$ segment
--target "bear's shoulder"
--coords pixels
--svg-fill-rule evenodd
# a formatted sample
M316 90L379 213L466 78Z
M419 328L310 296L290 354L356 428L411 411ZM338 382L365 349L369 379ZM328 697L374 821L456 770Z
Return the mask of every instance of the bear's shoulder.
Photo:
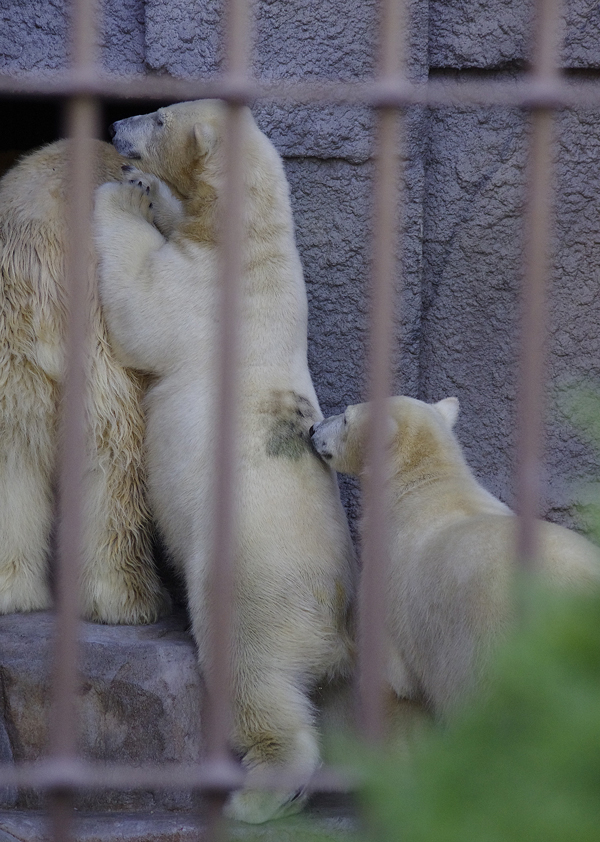
M59 140L36 150L22 157L0 180L0 216L6 224L10 222L17 225L24 224L27 220L43 219L56 212L57 208L65 204L68 188L69 140ZM96 159L95 168L95 183L99 184L109 180L118 180L121 174L122 158L111 145L102 141L92 141Z

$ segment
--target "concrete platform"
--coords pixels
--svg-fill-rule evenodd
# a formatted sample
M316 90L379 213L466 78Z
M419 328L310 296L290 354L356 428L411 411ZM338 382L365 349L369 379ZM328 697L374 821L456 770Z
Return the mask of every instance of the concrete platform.
M78 814L75 821L75 842L201 842L210 842L204 819L199 814L160 811L150 812L145 811L133 813L96 813ZM348 798L318 798L302 815L257 826L229 822L226 827L227 838L233 842L307 842L311 840L349 842L356 838L358 823ZM0 842L53 842L47 815L41 811L15 811L0 811Z
M197 762L202 756L201 704L204 688L197 664L193 640L186 629L186 615L179 613L150 626L106 626L82 622L80 655L81 673L79 740L81 756L94 761L139 764L152 763ZM35 761L46 753L50 704L50 672L54 616L49 612L0 616L0 763ZM76 842L188 842L206 839L201 810L187 791L105 790L78 793ZM299 840L316 838L347 839L357 821L350 797L317 795L301 816L256 827L232 824L228 833L231 840ZM0 787L0 842L46 842L51 838L46 815L44 792ZM329 708L325 705L325 730L339 728L340 700Z

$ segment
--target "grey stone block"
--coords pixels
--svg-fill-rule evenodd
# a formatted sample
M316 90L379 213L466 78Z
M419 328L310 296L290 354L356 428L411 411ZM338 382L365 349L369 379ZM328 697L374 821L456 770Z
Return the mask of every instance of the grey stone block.
M203 690L192 639L184 630L181 617L172 617L150 626L103 626L83 622L80 651L81 689L79 697L80 749L82 756L95 761L140 764L146 763L197 762L201 755L200 711ZM46 750L50 707L49 676L53 619L48 612L25 615L0 616L0 663L1 711L9 741L14 761L32 761L43 756ZM82 793L78 800L79 809L188 809L191 803L189 793L117 792L110 791L99 793ZM35 808L41 805L41 794L33 792L20 792L17 804L22 807Z
M456 68L477 67L497 68L531 60L533 43L533 0L466 0L450 3L445 0L429 0L430 37L430 64L434 67ZM598 36L600 25L600 9L594 0L565 0L559 35L561 42L560 61L563 66L577 68L600 66L600 43Z
M4 4L0 10L0 68L5 72L16 72L56 70L65 66L67 59L67 25L64 0L14 0L8 5Z
M533 14L533 4L530 0L495 0L491 3L487 0L463 0L457 3L449 3L444 0L429 0L429 31L430 35L429 60L432 67L462 68L467 67L499 67L523 60L530 55Z
M421 388L424 398L434 400L456 393L462 406L458 429L472 467L489 489L513 506L514 488L520 287L523 275L525 168L527 153L526 121L521 112L481 108L475 111L439 111L431 116L424 245L425 277L422 335ZM546 464L541 503L542 514L571 526L580 524L575 508L582 499L581 483L594 480L597 471L597 458L556 400L564 385L589 380L599 383L600 355L597 326L600 319L600 304L597 293L599 181L593 161L599 150L595 120L591 115L566 113L557 122L556 220L553 275L548 289L549 321L545 455Z
M423 297L420 394L425 400L436 400L455 394L462 402L457 430L473 468L491 490L506 499L513 471L512 447L514 442L516 305L521 275L523 173L526 153L522 114L491 109L474 111L438 111L431 114L424 238L425 279Z
M9 737L3 718L0 716L0 764L9 764L15 761L14 759ZM18 790L14 787L0 786L0 810L4 808L11 808L16 806L18 797Z
M0 70L7 72L53 71L63 69L68 66L70 53L69 4L63 0L14 0L0 10ZM99 20L99 56L104 66L114 72L131 73L145 71L145 29L144 0L104 0Z
M600 8L596 0L569 0L566 4L566 24L564 32L564 43L563 50L564 62L566 66L576 68L594 67L598 68L600 64L600 44L598 36L600 31Z
M112 72L129 73L143 73L145 69L146 37L145 26L145 0L103 0L100 22L100 55L103 66Z

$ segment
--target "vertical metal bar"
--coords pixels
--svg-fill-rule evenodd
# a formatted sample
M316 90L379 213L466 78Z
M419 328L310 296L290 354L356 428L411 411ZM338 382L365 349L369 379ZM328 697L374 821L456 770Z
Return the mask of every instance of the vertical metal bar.
M208 749L215 760L226 757L231 715L229 700L230 684L229 649L231 629L234 570L234 508L233 491L234 485L238 371L238 341L239 281L242 269L241 245L243 230L243 207L242 114L239 106L230 106L227 118L227 185L221 235L219 240L222 257L222 279L219 312L220 331L218 352L219 364L217 407L218 430L215 511L215 532L212 563L211 598L210 612L211 622L209 685L209 720Z
M232 634L235 551L235 506L234 499L238 402L238 386L240 283L243 269L244 199L244 161L243 156L244 116L242 103L229 103L226 123L225 142L227 170L223 214L219 236L222 278L219 311L219 369L217 407L218 435L216 457L215 533L211 573L210 639L210 663L208 674L209 708L207 712L209 755L213 761L226 762L231 723L231 664L230 659ZM245 81L248 57L248 15L247 0L229 0L226 37L227 75L231 82L237 83ZM220 815L225 793L214 793L209 800L209 835L212 840L223 840L227 835Z
M67 764L76 758L77 746L76 698L78 679L77 667L78 589L82 543L83 477L85 458L85 438L86 342L88 315L88 287L90 275L92 190L93 186L90 141L97 135L98 109L95 101L84 97L75 97L67 102L66 115L67 130L71 140L69 150L69 191L67 213L68 247L66 258L66 288L68 307L65 374L59 442L60 457L57 592L57 612L52 693L52 716L50 734L50 751L53 762ZM74 0L72 7L72 61L75 69L84 72L94 66L94 10L91 0ZM53 793L50 799L50 812L55 841L66 842L72 838L73 793L66 790Z
M536 520L539 504L540 451L544 395L544 349L546 313L545 287L550 267L550 243L552 191L552 140L553 114L549 108L537 108L533 111L531 131L527 239L525 249L525 281L522 298L521 354L517 494L520 519L517 540L517 559L522 570L532 570L537 555ZM539 81L554 81L557 76L557 37L560 6L558 0L537 0L537 26L533 74Z
M398 132L398 115L396 109L384 106L378 116L377 153L374 205L374 221L369 364L369 397L372 405L368 453L369 472L365 493L365 510L363 544L363 562L359 600L359 683L360 721L364 735L369 741L379 741L383 735L385 593L389 551L384 497L385 461L386 400L390 392L391 353L394 327L399 165ZM383 0L381 21L380 74L383 82L398 78L401 66L403 6L401 0Z

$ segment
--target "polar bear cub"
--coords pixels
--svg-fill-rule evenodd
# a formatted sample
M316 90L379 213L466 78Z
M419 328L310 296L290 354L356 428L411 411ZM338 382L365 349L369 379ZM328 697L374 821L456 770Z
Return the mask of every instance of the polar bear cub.
M51 607L48 564L54 516L60 392L63 377L66 321L65 260L68 238L67 211L69 141L61 140L27 155L0 180L0 614ZM162 588L152 558L152 525L146 491L146 472L143 455L144 419L142 409L142 383L138 375L119 364L110 346L95 283L90 284L90 299L87 412L87 457L81 585L81 609L85 619L110 623L152 623L169 608L169 600ZM120 180L123 160L109 143L95 142L95 184Z
M244 207L243 274L241 280L239 415L235 476L235 617L232 659L234 718L233 744L248 770L246 788L232 796L226 809L230 816L256 823L298 809L304 799L295 792L260 792L257 785L264 771L286 766L305 784L319 763L319 751L308 692L321 679L343 673L348 667L347 611L352 592L353 551L333 472L312 451L308 430L322 417L307 366L307 299L295 242L288 189L280 156L244 110ZM210 558L215 477L217 304L220 272L216 240L225 174L223 152L226 110L221 102L211 100L179 104L114 124L114 143L118 151L136 162L140 170L127 173L128 183L100 187L96 201L97 244L100 257L100 289L111 336L125 363L154 375L146 399L149 484L153 509L173 560L185 576L192 624L201 666L206 668L207 610L207 568ZM154 224L155 216L171 219L172 229L166 237ZM141 172L148 169L160 176L163 183Z
M488 493L476 480L468 466L452 428L460 409L456 398L448 398L432 405L404 396L389 399L389 473L386 486L390 545L389 598L387 620L389 654L387 667L389 683L400 698L421 699L436 714L446 714L473 684L483 663L483 655L510 623L510 584L514 562L516 518L508 507ZM349 406L344 413L315 424L311 431L312 444L324 460L338 471L361 476L364 469L365 441L369 418L369 404ZM539 522L541 553L545 573L556 584L599 582L599 549L577 534L552 523Z

